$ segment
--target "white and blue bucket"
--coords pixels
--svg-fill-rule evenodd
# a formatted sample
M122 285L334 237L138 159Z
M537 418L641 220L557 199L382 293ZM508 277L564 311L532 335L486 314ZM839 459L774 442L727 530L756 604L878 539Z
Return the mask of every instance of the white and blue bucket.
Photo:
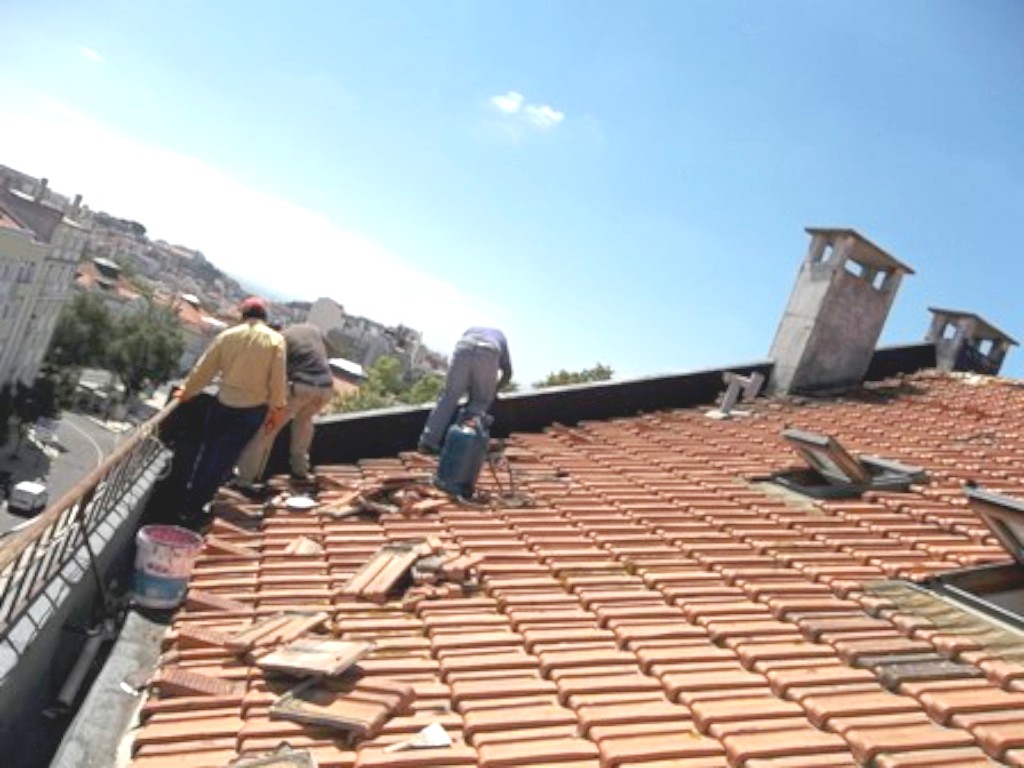
M162 525L150 525L140 529L136 536L137 552L135 562L134 585L134 598L137 605L147 608L162 609L174 608L180 604L186 593L189 578L196 556L202 546L202 538L197 534L180 526Z

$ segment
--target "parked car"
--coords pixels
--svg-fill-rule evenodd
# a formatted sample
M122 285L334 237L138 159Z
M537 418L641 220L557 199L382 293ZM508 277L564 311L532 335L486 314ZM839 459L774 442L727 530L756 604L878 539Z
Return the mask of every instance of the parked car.
M31 481L22 481L14 485L8 500L8 511L26 515L35 515L44 510L48 502L48 492L45 485Z

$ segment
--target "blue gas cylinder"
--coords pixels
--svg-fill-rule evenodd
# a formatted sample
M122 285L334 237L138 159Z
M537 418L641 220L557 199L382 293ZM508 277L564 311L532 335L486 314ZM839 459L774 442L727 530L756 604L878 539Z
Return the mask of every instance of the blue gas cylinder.
M443 491L461 497L468 498L472 496L478 476L486 456L489 438L489 433L482 417L460 418L448 429L434 479L434 484Z

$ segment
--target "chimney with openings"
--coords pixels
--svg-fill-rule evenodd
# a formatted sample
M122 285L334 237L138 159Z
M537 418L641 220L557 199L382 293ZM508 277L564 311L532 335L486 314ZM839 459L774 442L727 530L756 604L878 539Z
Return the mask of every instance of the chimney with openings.
M940 370L971 372L993 375L998 374L1010 346L1017 346L1018 342L976 314L948 309L930 307L933 319L925 341L935 343L937 366Z
M868 369L885 322L903 276L915 272L852 229L832 228L807 228L811 242L786 309L776 333L769 356L775 364L770 384L772 392L785 393L838 391L859 385Z

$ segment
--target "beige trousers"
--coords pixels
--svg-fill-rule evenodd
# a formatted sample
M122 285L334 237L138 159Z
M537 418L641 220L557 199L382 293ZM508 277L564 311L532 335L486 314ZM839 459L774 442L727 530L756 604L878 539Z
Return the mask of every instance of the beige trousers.
M277 435L286 423L292 421L289 455L291 473L302 476L309 472L309 448L312 441L314 426L313 422L316 415L329 404L333 396L333 388L321 388L292 382L289 388L289 396L284 417L276 428L269 430L262 426L243 451L237 463L237 477L241 483L252 485L262 477Z

